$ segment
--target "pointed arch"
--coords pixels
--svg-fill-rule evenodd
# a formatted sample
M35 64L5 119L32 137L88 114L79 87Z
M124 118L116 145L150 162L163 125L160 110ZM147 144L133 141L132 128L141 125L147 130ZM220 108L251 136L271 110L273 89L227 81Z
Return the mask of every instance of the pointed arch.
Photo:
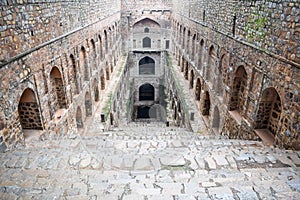
M154 75L155 73L155 60L152 58L148 56L146 56L142 58L139 62L139 74L142 75Z
M41 130L43 129L42 124L40 110L39 106L36 99L36 96L33 90L29 88L27 88L23 92L19 101L18 108L19 120L22 127L22 129L30 129Z
M103 45L101 35L98 35L99 43L99 61L101 61L103 57Z
M244 66L239 66L237 70L236 71L232 87L231 91L230 98L229 110L231 111L235 110L239 112L240 112L243 110L243 106L245 101L245 96L247 80L247 74L245 69Z
M108 35L107 30L104 30L104 37L105 49L106 53L108 50L108 45L109 47L108 43L109 43L108 39Z
M146 18L140 19L134 23L133 27L135 28L139 28L140 27L144 28L145 26L149 28L159 28L161 27L159 23L156 21L147 17Z
M96 78L95 77L93 85L94 93L94 99L97 103L99 100L99 95L100 97L99 92L98 82Z
M81 68L82 68L84 75L84 80L87 81L89 80L89 71L88 67L87 54L85 49L82 45L80 52L79 60Z
M190 72L190 87L191 89L194 88L194 72L192 69Z
M86 116L87 117L92 115L92 103L91 96L89 92L86 92L85 97L85 102Z
M80 107L78 105L76 112L76 125L77 129L79 129L83 128L83 127L82 112Z
M53 67L50 73L50 79L52 91L52 94L54 94L54 99L55 105L54 109L55 111L62 108L66 108L67 107L65 90L63 81L62 76L60 71L57 67Z
M206 74L206 78L208 81L212 81L211 80L214 74L210 74L214 72L215 68L215 61L216 53L215 49L213 45L211 45L209 49L208 66L207 64Z
M70 54L71 66L72 64L71 71L70 81L68 82L72 83L72 86L75 94L78 94L79 93L79 89L78 76L77 78L78 74L78 71L76 65L75 59L73 55L74 54Z
M154 101L155 94L155 90L153 86L151 84L147 83L144 84L139 87L139 101Z
M200 71L202 68L203 62L202 64L203 60L204 48L205 48L204 41L205 40L201 39L200 44L198 58L198 63L197 67Z
M266 88L263 92L259 102L258 110L255 123L255 129L266 129L268 130L275 136L278 131L279 125L282 109L282 105L280 97L275 88L271 87L270 88Z
M201 91L201 85L200 78L197 78L195 90L195 99L198 101L200 101Z
M100 78L101 90L104 90L105 88L105 77L103 69L101 69L100 74Z
M110 68L108 62L106 62L105 68L106 76L106 80L110 80Z
M207 116L211 115L210 114L210 109L211 105L210 100L210 96L208 91L206 91L204 95L203 104L203 106L202 115Z
M96 60L97 56L96 49L96 45L94 39L91 39L91 48L92 46L91 50L91 54L89 55L91 55L90 59L92 64L91 67L92 65L93 70L96 70L97 65Z
M187 81L188 79L188 74L189 68L189 64L187 60L185 60L185 66L184 73L184 77Z
M196 34L194 34L192 40L192 42L191 49L192 47L191 52L191 57L194 62L195 59L195 52L196 44L195 46L196 40Z

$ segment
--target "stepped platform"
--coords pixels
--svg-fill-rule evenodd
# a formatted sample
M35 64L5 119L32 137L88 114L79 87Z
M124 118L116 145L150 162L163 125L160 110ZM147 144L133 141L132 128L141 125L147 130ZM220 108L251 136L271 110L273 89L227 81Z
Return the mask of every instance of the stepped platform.
M13 151L0 154L0 199L124 199L172 200L177 199L259 199L300 199L300 152L282 150L266 146L262 142L235 140L230 140L216 136L204 136L178 128L166 127L159 123L149 124L129 123L128 126L104 132L87 131L82 135L78 134L68 138L60 138L59 140L43 141L33 139L17 149Z

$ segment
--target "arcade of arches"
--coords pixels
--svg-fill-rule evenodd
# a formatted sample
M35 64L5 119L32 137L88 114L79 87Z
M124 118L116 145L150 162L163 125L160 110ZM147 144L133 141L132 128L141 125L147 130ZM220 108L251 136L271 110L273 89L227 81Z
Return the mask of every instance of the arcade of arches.
M1 47L0 74L0 145L9 148L24 140L23 133L25 129L40 130L43 135L66 135L72 132L79 133L85 129L87 119L102 116L98 122L107 130L111 129L123 123L140 120L149 122L162 121L169 126L180 127L195 131L191 125L196 112L204 120L207 131L211 134L247 140L262 140L269 144L289 149L300 149L300 93L299 82L300 66L299 46L290 24L284 29L285 33L277 33L271 36L272 31L260 33L261 37L252 34L256 31L260 31L266 27L271 28L282 22L274 18L269 23L259 28L250 21L257 18L250 13L243 15L241 9L250 10L256 9L245 1L240 1L228 9L238 13L215 17L209 12L195 10L174 0L172 4L167 1L155 1L160 9L152 9L153 1L144 1L145 11L141 12L136 8L131 7L118 1L122 7L115 7L115 1L107 1L107 7L105 11L85 16L76 20L71 20L67 23L49 24L57 30L50 34L47 23L43 31L39 31L40 25L35 24L31 30L24 26L23 36L11 36L8 30L2 34L8 44ZM189 97L185 97L179 84L181 77L189 89ZM191 110L185 98L191 98L196 109ZM288 46L274 44L269 38L275 41L282 41ZM24 38L28 36L33 41L30 45ZM264 9L271 13L272 9L265 5ZM49 15L40 11L41 18ZM122 118L125 109L127 119ZM56 16L51 21L60 21ZM183 9L190 10L188 15ZM104 6L97 2L93 2L99 6ZM224 24L218 21L224 19ZM177 76L176 71L183 77ZM251 34L246 31L252 30Z

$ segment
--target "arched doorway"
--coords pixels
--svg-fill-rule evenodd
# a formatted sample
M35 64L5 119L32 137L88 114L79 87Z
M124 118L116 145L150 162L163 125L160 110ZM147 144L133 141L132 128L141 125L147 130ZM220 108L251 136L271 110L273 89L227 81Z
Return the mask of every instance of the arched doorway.
M184 77L187 81L188 80L188 76L189 66L188 61L185 61L185 66Z
M197 78L195 90L195 99L198 101L200 101L201 89L201 85L200 78Z
M216 54L214 46L211 46L209 49L209 54L208 63L206 71L206 77L208 81L213 81L211 80L212 78L211 72L212 73L213 73L215 69L215 60Z
M148 106L138 106L137 115L137 119L149 119L150 117L150 107Z
M113 126L114 124L114 117L112 113L110 113L110 125Z
M105 76L103 70L103 68L100 72L100 76L101 90L104 90L105 88Z
M91 46L92 48L90 54L91 55L90 58L92 63L92 67L94 71L95 69L96 71L97 65L96 57L97 59L96 47L94 39L91 39Z
M206 91L204 97L203 102L203 106L202 115L207 116L209 116L210 112L210 105L211 107L210 100L210 96L208 91Z
M56 94L54 96L55 99L53 100L57 103L54 104L54 110L57 111L58 109L65 108L67 107L66 102L65 87L64 89L63 80L61 74L61 73L57 67L53 67L50 73L50 79L52 91L52 94Z
M268 88L263 91L262 96L259 102L259 107L256 118L255 125L255 129L266 129L268 130L275 136L278 130L278 127L282 110L281 100L280 97L277 92L274 88Z
M190 88L192 89L194 86L194 72L195 71L191 70L190 75Z
M191 49L192 47L191 52L191 57L194 62L195 59L195 51L196 45L195 47L196 39L196 34L194 34L192 40L192 44Z
M40 109L36 99L34 91L28 88L23 92L18 105L18 110L19 118L21 125L23 129L28 129L41 130L43 129L41 120Z
M106 80L110 80L110 69L108 63L106 63L106 69L105 67L106 76Z
M204 41L203 38L200 42L200 46L199 49L200 47L198 57L198 63L197 67L200 71L202 68L203 62L202 64L203 60L203 52L205 52L205 48Z
M97 79L94 79L93 87L94 89L94 98L97 103L99 100L99 90L98 83Z
M98 36L99 42L99 61L101 61L103 57L103 46L101 36L100 35Z
M109 47L108 43L109 43L108 39L108 35L106 30L104 30L104 36L105 50L107 53L108 49L108 45Z
M247 81L247 74L243 66L239 66L237 70L235 76L232 87L230 98L229 110L232 111L236 110L236 111L240 112L243 110L243 106L245 101L245 97L244 97Z
M154 101L155 91L154 87L150 84L147 83L145 84L141 86L140 85L139 92L139 101Z
M78 107L76 113L76 125L78 129L83 128L83 127L82 112L80 107Z
M139 63L139 74L142 75L154 75L155 73L155 63L154 59L150 58L149 56L146 56L140 60Z
M151 48L151 39L148 37L144 37L146 38L143 38L142 42L143 44L143 48Z
M91 96L89 92L86 92L85 99L85 103L86 115L87 117L92 115L92 105Z
M72 67L71 68L71 75L70 79L71 79L70 81L72 84L74 91L75 94L78 94L79 92L79 86L77 76L78 71L77 73L77 71L75 59L73 55L71 53L70 58Z
M82 45L80 52L79 60L81 68L82 68L84 75L84 80L87 81L89 80L89 71L88 67L87 56L85 48Z

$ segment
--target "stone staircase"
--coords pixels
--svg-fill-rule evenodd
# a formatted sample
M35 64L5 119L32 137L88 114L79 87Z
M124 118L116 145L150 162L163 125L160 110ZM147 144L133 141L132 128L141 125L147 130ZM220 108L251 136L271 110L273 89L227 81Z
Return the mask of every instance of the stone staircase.
M172 200L177 199L296 199L300 196L300 163L299 152L287 151L264 146L261 142L236 140L229 140L215 136L205 136L180 128L166 127L164 123L129 123L128 125L108 131L93 131L75 137L56 140L34 141L12 152L0 153L0 184L0 199L52 199L156 199Z

